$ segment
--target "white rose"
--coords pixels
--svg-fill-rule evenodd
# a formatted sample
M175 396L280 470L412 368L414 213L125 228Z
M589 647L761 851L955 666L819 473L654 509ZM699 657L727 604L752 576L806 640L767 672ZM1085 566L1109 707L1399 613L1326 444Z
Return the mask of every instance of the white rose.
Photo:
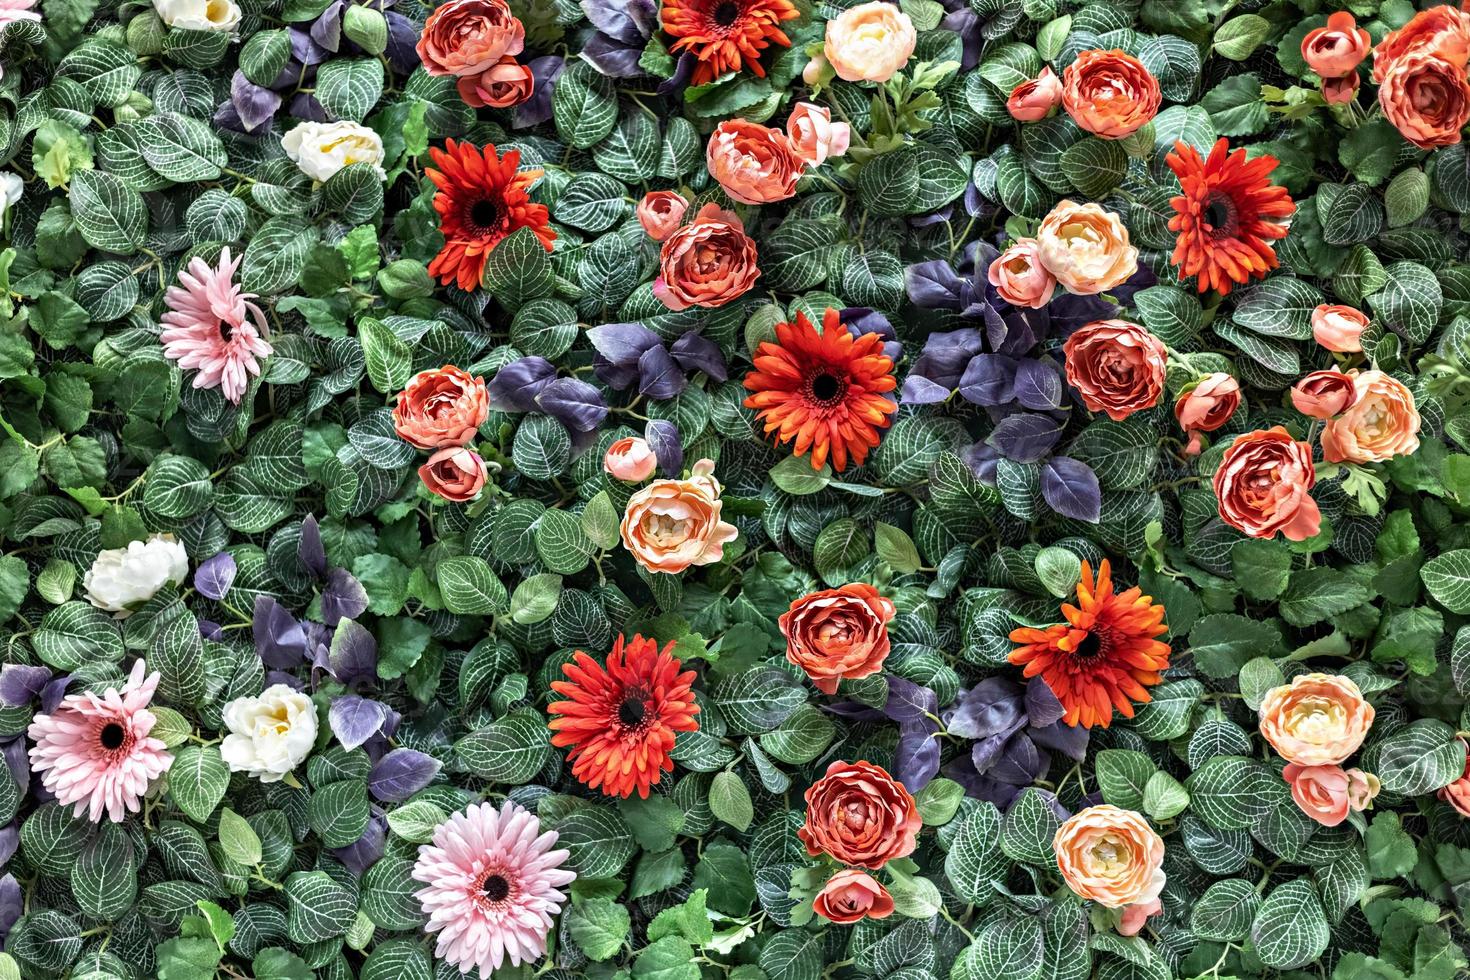
M205 31L234 31L241 19L241 8L232 0L153 0L154 8L165 24L172 28Z
M0 175L0 225L3 225L4 218L10 207L19 202L23 194L24 186L24 181L18 174L3 171Z
M316 707L310 698L285 684L276 684L262 692L259 697L240 697L229 703L223 711L223 722L231 730L220 745L222 756L232 771L244 771L266 783L280 781L309 755L318 734Z
M381 180L387 177L381 165L384 156L384 147L380 136L371 128L349 121L327 123L307 121L297 125L282 137L282 146L289 157L307 175L318 181L325 181L349 164L366 163L373 165Z
M181 584L188 573L188 560L184 547L170 534L155 534L146 541L133 541L126 548L102 550L84 576L83 585L88 601L97 608L115 613L123 619L138 605L150 599L167 583Z

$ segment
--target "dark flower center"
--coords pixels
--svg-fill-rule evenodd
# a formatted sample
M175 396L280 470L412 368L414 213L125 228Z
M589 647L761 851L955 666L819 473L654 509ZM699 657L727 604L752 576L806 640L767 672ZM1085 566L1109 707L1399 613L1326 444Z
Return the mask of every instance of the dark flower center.
M811 377L808 386L810 397L816 402L829 407L839 402L846 393L847 385L843 379L833 374L822 372Z
M1105 648L1103 637L1096 631L1090 631L1078 646L1075 656L1081 659L1090 660L1097 657L1103 653Z
M1206 204L1203 216L1205 221L1210 225L1216 236L1228 236L1234 233L1235 226L1236 210L1234 203L1228 196L1218 194L1211 197Z
M219 330L221 339L228 343L232 338L233 328L231 324L221 319L219 326Z
M486 230L493 229L499 222L501 210L498 204L494 201L486 199L476 201L471 207L469 214L472 222L481 228Z
M116 750L123 745L125 738L125 731L121 724L115 722L106 724L102 729L99 738L101 746L108 750Z
M639 725L644 721L647 713L643 698L637 695L633 695L626 698L619 706L617 714L619 719L625 726L632 727Z
M503 901L508 895L510 890L509 884L503 876L498 874L493 874L486 878L482 886L482 892L487 899L493 902Z
M713 17L715 23L722 27L731 27L738 18L739 10L737 4L728 0L717 5L714 10Z

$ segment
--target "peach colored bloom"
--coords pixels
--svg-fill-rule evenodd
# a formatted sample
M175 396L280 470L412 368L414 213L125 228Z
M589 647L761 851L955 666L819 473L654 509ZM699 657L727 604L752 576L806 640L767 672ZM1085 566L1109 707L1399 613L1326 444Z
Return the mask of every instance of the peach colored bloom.
M1056 286L1056 279L1041 261L1038 242L1030 238L1024 238L1017 241L991 263L988 269L988 280L1005 301L1014 305L1036 309L1042 308L1050 302Z
M688 208L688 201L676 191L650 191L641 199L636 209L637 218L646 234L655 241L663 242L677 230Z
M1440 789L1437 794L1439 799L1449 804L1463 817L1470 818L1470 747L1462 741L1462 747L1466 748L1467 756L1465 768L1460 777Z
M1370 321L1363 312L1349 306L1329 304L1320 304L1311 313L1311 325L1314 337L1319 345L1330 351L1341 353L1362 352L1361 336Z
M504 0L448 0L429 14L415 49L428 74L438 76L472 77L491 70L505 57L520 54L524 47L525 32L523 25Z
M1346 676L1310 673L1296 676L1289 684L1276 687L1267 692L1259 708L1259 729L1270 745L1287 761L1302 766L1340 765L1360 747L1373 722L1376 710L1364 698L1355 682Z
M1412 392L1395 378L1380 371L1371 370L1358 373L1353 379L1356 398L1351 406L1326 424L1321 436L1324 458L1329 462L1347 462L1358 463L1381 462L1397 456L1413 454L1418 448L1421 421Z
M891 649L886 625L896 614L896 606L869 584L853 583L840 588L820 591L796 599L779 619L780 629L787 642L787 661L803 669L819 690L834 695L841 679L859 679L879 672Z
M796 833L810 856L828 855L841 863L878 870L891 860L908 856L914 849L922 821L915 800L906 788L881 767L864 761L852 762L836 761L804 794L807 809L804 824Z
M1041 261L1062 286L1073 293L1086 295L1099 293L1122 284L1136 272L1138 251L1130 243L1129 234L1118 215L1095 203L1080 204L1064 199L1056 205L1043 220L1036 236Z
M851 133L849 124L844 122L832 123L830 109L807 102L799 102L788 117L786 133L793 148L806 163L813 166L819 166L828 159L843 156L849 148Z
M1116 139L1128 136L1153 119L1161 105L1161 92L1158 82L1138 59L1120 50L1084 50L1063 72L1062 106L1081 129L1105 138Z
M660 274L653 284L654 295L670 309L683 310L693 306L710 308L721 306L748 291L760 276L755 242L745 233L739 217L710 203L703 206L692 222L678 229L663 242L660 258Z
M1381 790L1381 783L1377 776L1357 768L1345 770L1348 781L1348 799L1350 808L1354 811L1361 812L1372 808L1373 801Z
M776 202L793 197L805 164L789 138L781 131L742 119L737 118L722 121L711 135L707 145L706 161L709 172L734 201L755 205Z
M1410 142L1421 149L1427 150L1460 143L1462 130L1470 119L1470 86L1463 63L1459 66L1434 55L1414 52L1395 61L1379 89L1379 99L1384 117Z
M1160 899L1156 897L1148 901L1129 905L1124 908L1117 930L1120 935L1127 936L1135 936L1142 930L1148 919L1162 911L1162 904Z
M695 463L687 480L660 479L637 491L630 499L620 526L621 541L638 563L653 572L678 573L693 565L705 565L720 561L723 556L723 546L739 536L735 526L721 520L720 483L713 477L714 463L706 458Z
M1140 813L1105 804L1083 809L1064 822L1054 836L1053 847L1061 874L1069 888L1083 899L1095 901L1106 908L1117 908L1150 902L1158 897L1166 880L1162 867L1165 849L1163 841Z
M1063 344L1066 377L1089 411L1105 411L1113 421L1121 421L1135 412L1157 405L1163 394L1167 356L1166 346L1141 326L1116 319L1092 322L1074 331Z
M446 365L438 369L422 371L410 379L399 396L392 414L395 430L399 436L417 448L427 450L466 445L474 439L478 429L487 419L490 407L484 378L472 376L455 366Z
M530 99L534 91L534 78L530 68L517 62L513 57L506 56L493 66L480 74L460 78L457 83L457 89L465 104L475 107L505 108L517 105Z
M447 447L434 452L417 470L426 488L436 495L452 502L463 502L473 499L480 491L486 480L487 470L483 459L473 451L460 447Z
M1225 453L1214 475L1213 484L1223 522L1252 537L1269 538L1280 532L1290 540L1300 541L1315 536L1320 530L1320 509L1309 493L1316 481L1310 444L1294 440L1282 426L1238 435Z
M901 11L896 4L876 0L846 9L826 24L824 53L838 77L851 82L864 81L885 82L905 66L912 55L917 41L916 30L909 16Z
M1022 122L1032 122L1047 118L1062 102L1062 83L1049 66L1044 66L1037 78L1020 83L1011 92L1005 105L1012 118Z
M1335 367L1331 369L1312 372L1302 378L1291 390L1290 396L1293 406L1304 415L1321 420L1328 419L1344 411L1356 401L1357 396L1353 378Z
M1353 102L1361 85L1359 75L1355 72L1338 79L1324 79L1321 84L1321 92L1325 102L1329 104L1345 104Z
M1460 69L1465 69L1470 58L1470 16L1447 5L1438 5L1419 12L1404 26L1385 35L1375 49L1372 79L1375 84L1382 84L1390 71L1405 57L1411 54L1421 54L1441 59Z
M1309 32L1302 41L1301 53L1308 66L1324 80L1340 79L1354 72L1371 50L1371 39L1367 30L1358 27L1352 14L1346 11L1338 11L1329 15L1326 26Z
M1283 770L1283 777L1290 787L1293 799L1302 812L1321 825L1329 827L1337 826L1345 820L1349 812L1348 779L1346 772L1338 765L1306 766L1290 763Z
M1201 450L1201 433L1216 431L1228 421L1240 404L1240 384L1231 375L1221 372L1208 374L1177 399L1174 406L1175 418L1190 438L1185 451L1187 455L1197 455Z
M657 466L657 457L645 439L633 437L627 437L617 440L610 445L604 457L604 470L620 481L636 483L641 482L653 474Z
M844 868L833 875L813 900L814 911L819 915L837 924L853 924L865 918L883 919L894 912L894 902L891 895L884 886L865 871Z

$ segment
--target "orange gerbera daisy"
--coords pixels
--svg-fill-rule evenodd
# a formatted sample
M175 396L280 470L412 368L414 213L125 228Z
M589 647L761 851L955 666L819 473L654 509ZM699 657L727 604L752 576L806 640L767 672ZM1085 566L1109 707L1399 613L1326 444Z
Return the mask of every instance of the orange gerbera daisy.
M1170 200L1176 213L1167 226L1178 235L1171 262L1179 268L1179 279L1197 275L1200 293L1213 288L1228 295L1233 284L1244 284L1253 277L1262 278L1279 264L1271 242L1286 236L1295 206L1285 189L1271 183L1268 177L1280 161L1266 154L1247 161L1244 148L1230 153L1226 139L1218 139L1206 160L1192 147L1178 141L1165 160L1181 182L1183 194Z
M448 139L443 150L430 148L429 153L436 168L427 168L425 172L438 189L433 204L441 219L440 230L447 241L427 269L445 285L455 281L466 292L479 286L489 254L501 240L522 227L529 227L549 252L556 236L549 226L549 212L547 206L530 202L526 190L544 174L540 169L518 172L519 150L512 150L499 157L494 144L480 148Z
M677 39L670 49L673 53L692 52L698 61L690 81L695 85L706 84L726 73L747 67L759 77L766 74L759 60L764 49L772 42L790 48L791 41L779 27L779 23L799 18L799 12L789 0L664 0L661 16L664 31Z
M879 431L891 424L889 416L897 411L897 404L883 394L896 388L892 361L883 351L883 340L874 332L854 340L835 309L826 309L821 332L799 311L794 322L776 324L778 343L762 342L754 354L755 370L745 376L744 386L755 393L745 399L743 406L759 410L756 417L764 421L766 435L777 432L777 445L795 440L794 452L801 456L810 450L812 467L819 470L830 456L835 471L842 472L850 459L861 466L870 448L879 445Z
M1077 606L1065 603L1060 609L1067 622L1040 629L1025 627L1011 631L1010 640L1020 644L1009 656L1010 663L1024 666L1025 677L1040 675L1066 709L1065 724L1109 727L1115 709L1126 718L1134 717L1133 704L1152 700L1145 687L1161 683L1161 671L1168 667L1170 646L1154 638L1168 631L1163 622L1165 610L1137 587L1115 595L1108 560L1103 560L1095 581L1090 563L1084 560L1077 590Z
M655 640L636 635L626 642L620 634L604 667L584 652L576 651L573 663L562 666L567 681L553 681L550 687L568 700L550 703L552 745L571 748L572 773L580 782L609 795L627 798L636 790L641 798L648 798L650 788L674 765L669 757L677 732L695 731L699 727L694 717L699 711L692 692L695 671L680 672L681 663L672 656L673 641L660 651Z

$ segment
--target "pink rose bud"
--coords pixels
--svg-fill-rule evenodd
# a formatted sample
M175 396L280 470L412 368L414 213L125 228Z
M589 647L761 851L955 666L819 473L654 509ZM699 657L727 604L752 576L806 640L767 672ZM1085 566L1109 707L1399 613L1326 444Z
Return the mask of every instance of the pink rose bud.
M1189 436L1190 440L1185 450L1187 455L1197 455L1201 450L1201 433L1216 431L1229 420L1240 404L1240 384L1231 375L1219 372L1208 375L1177 399L1174 408L1177 421Z
M1293 406L1304 415L1321 420L1329 419L1343 412L1355 402L1356 398L1354 379L1336 368L1312 372L1302 378L1291 390L1290 396Z
M657 466L657 457L645 439L633 437L626 437L616 441L609 446L604 458L604 469L613 477L624 482L635 483L642 482L652 475Z
M472 499L479 493L485 482L487 473L485 462L480 456L471 450L459 447L451 447L439 450L431 455L418 472L426 488L437 496L452 502L464 502Z
M1133 904L1125 907L1117 930L1120 935L1127 936L1135 936L1142 930L1148 918L1163 911L1160 899L1155 898L1148 901Z
M1014 119L1023 122L1034 122L1045 118L1061 105L1063 89L1061 81L1049 67L1044 67L1036 79L1020 83L1012 91L1006 102L1007 110Z
M1019 306L1036 309L1046 306L1050 301L1056 286L1056 280L1041 261L1038 244L1035 239L1027 238L1018 241L993 261L988 268L988 280L1006 302Z
M810 165L818 166L830 158L845 155L850 143L850 126L846 123L832 123L830 109L807 102L799 102L792 111L787 122L787 136L799 156Z
M1311 325L1315 339L1324 349L1341 353L1353 353L1362 351L1361 337L1369 322L1368 317L1360 311L1351 307L1340 305L1323 304L1316 307L1311 314Z
M1359 76L1354 72L1340 79L1326 79L1322 81L1321 91L1325 101L1329 104L1345 104L1353 102L1356 97L1360 82Z
M1345 771L1348 781L1348 800L1350 808L1357 813L1372 808L1372 803L1381 789L1381 784L1376 775L1353 768Z
M655 241L663 241L677 230L688 207L688 201L676 191L653 191L646 194L637 206L636 211L638 219L646 234Z
M1308 66L1324 80L1340 79L1355 72L1358 66L1367 56L1371 48L1371 40L1368 31L1357 27L1353 15L1345 10L1330 14L1326 26L1309 32L1302 41L1301 53Z
M1345 771L1338 765L1303 766L1292 762L1284 768L1283 777L1290 786L1293 799L1305 814L1323 826L1332 827L1342 823L1350 810L1348 788L1349 780Z

